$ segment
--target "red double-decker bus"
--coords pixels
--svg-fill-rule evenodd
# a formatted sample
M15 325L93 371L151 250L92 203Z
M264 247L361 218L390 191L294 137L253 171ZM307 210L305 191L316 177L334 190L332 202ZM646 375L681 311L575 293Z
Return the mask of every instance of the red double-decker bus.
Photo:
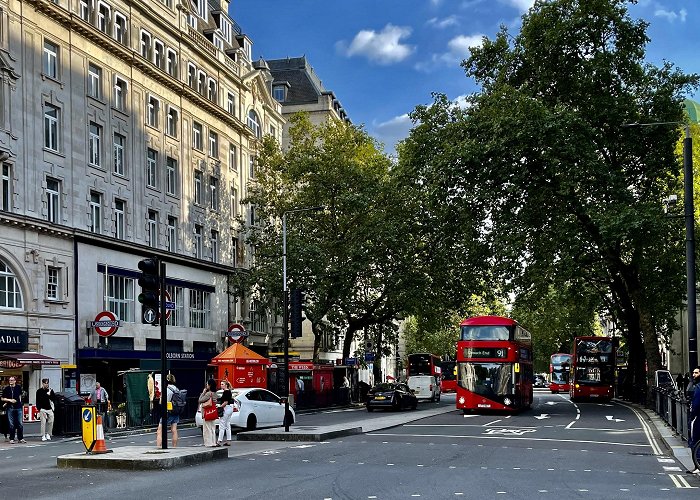
M614 396L614 379L616 355L614 341L609 337L601 337L592 336L588 337L575 337L573 345L570 375L570 397L572 401L588 399L604 400L609 401Z
M569 392L570 388L569 380L572 355L570 354L559 353L551 355L550 360L550 382L549 389L553 394L561 392Z
M457 383L456 376L456 361L441 361L441 374L442 378L441 385L441 393L449 393L456 392Z
M478 410L514 411L529 407L533 400L533 358L531 334L514 320L498 316L482 316L466 319L460 325L461 330L456 353L457 369L456 407L466 413Z

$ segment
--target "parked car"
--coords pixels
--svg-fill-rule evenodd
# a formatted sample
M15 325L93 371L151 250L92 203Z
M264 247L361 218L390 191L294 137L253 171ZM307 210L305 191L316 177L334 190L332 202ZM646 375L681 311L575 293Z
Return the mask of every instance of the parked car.
M376 408L380 408L398 410L406 408L416 409L418 401L413 391L405 383L394 383L389 382L377 384L369 390L367 395L368 399L366 404L367 410L371 412Z
M545 377L546 376L544 376L540 374L536 374L534 380L534 387L548 387L548 383Z
M234 427L251 430L262 427L272 427L285 425L285 400L268 390L261 388L243 388L231 390L233 398L233 412L230 423ZM295 411L290 405L287 420L291 426L295 421ZM198 409L195 417L196 425L201 427L202 423L201 409ZM217 399L221 397L223 390L218 390ZM219 422L218 418L215 422L218 428Z

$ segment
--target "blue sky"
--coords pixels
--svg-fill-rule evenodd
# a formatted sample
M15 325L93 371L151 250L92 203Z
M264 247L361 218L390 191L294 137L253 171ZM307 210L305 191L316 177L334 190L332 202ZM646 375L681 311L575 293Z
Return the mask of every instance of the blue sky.
M406 136L411 125L407 115L416 105L432 103L431 92L440 92L455 100L478 89L458 63L468 56L468 47L479 44L483 36L493 38L501 25L506 25L512 35L519 31L521 17L535 0L232 0L230 13L253 42L253 57L272 59L305 55L326 88L334 92L355 125L362 125L391 152L396 141ZM658 65L666 58L687 73L700 73L700 0L640 0L629 8L633 18L641 18L651 23L647 33L651 40L647 48L647 61Z

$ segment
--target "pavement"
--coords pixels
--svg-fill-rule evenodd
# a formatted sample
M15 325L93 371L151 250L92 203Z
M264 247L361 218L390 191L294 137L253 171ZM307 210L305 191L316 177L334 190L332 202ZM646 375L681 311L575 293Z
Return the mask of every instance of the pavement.
M78 453L56 457L58 468L87 468L140 470L173 468L228 458L230 448L222 447L189 447L162 449L140 446L119 447L106 454L94 454ZM292 425L287 433L283 427L262 429L237 433L236 440L250 442L288 442L311 441L318 442L345 436L371 432L398 426L417 420L454 411L454 407L451 405L432 408L418 412L397 412L353 422L328 425ZM678 460L690 471L695 468L686 442L654 412L640 406L624 403L633 406L647 417L656 438L660 437ZM38 423L34 434L29 424L25 424L25 435L40 437ZM130 434L135 431L109 432L109 436ZM136 432L145 432L143 428Z

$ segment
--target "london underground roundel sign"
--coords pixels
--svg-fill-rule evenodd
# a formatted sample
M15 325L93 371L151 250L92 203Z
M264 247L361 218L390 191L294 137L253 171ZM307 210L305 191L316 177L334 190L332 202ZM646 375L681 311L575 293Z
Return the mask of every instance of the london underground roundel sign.
M236 343L240 343L248 337L248 333L246 332L244 327L240 324L234 323L229 326L228 331L228 336L231 342Z
M95 330L101 337L108 337L113 335L118 329L121 323L113 313L109 311L103 311L98 313L93 324Z

